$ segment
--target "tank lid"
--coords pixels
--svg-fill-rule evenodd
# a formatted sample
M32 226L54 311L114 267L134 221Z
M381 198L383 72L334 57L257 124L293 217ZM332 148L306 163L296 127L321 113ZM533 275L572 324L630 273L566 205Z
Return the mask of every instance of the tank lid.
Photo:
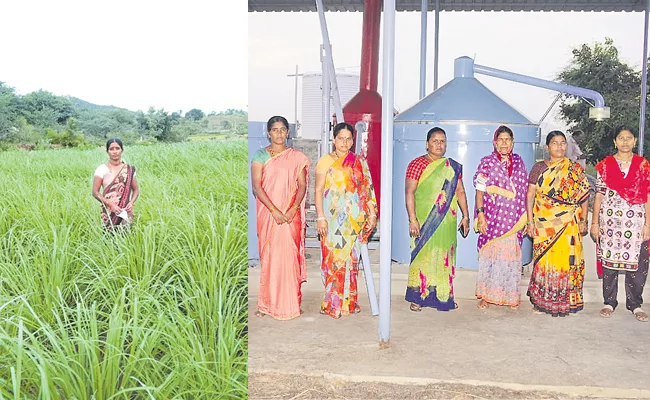
M474 61L472 58L465 56L454 59L454 77L458 78L463 77L461 78L470 77L474 77Z
M514 124L537 125L491 91L475 78L470 76L462 76L455 78L397 116L394 122L425 122L448 121L472 121L491 122L499 124ZM460 62L462 68L456 72L465 71L468 65L466 59ZM457 61L468 57L460 57ZM470 58L471 64L473 69L473 62Z

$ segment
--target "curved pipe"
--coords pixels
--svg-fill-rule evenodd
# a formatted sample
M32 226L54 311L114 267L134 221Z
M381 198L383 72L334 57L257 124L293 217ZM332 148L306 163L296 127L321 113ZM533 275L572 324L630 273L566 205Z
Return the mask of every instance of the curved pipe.
M541 79L484 66L475 64L473 70L476 73L529 85L548 89L594 100L595 106L600 108L605 107L605 102L603 96L599 93L593 90Z

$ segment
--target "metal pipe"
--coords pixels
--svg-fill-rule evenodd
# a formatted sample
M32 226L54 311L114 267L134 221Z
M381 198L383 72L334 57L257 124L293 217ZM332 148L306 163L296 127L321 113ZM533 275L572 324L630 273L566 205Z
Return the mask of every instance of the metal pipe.
M427 22L428 4L428 0L422 0L421 17L421 35L420 58L420 80L419 95L419 99L425 98L426 88L426 60L427 38Z
M328 53L325 51L324 46L321 46L322 52L321 56L322 64L322 105L321 150L321 157L329 152L330 121L330 82L328 70L329 65L327 61Z
M378 80L379 40L380 36L381 7L381 0L365 0L364 5L362 31L362 43L360 73L360 90L364 90L377 92Z
M378 302L374 282L371 266L369 252L367 243L363 243L361 246L361 259L363 267L364 276L368 293L371 311L372 316L377 316L379 313L378 306Z
M558 93L555 98L554 100L540 119L537 124L540 125L541 125L544 120L548 115L550 113L554 106L559 100L562 96L562 93Z
M591 99L595 102L595 107L605 107L605 102L603 96L599 93L593 90L541 79L519 74L496 69L489 67L474 64L473 71L477 73L502 79L521 83L533 86L544 88Z
M390 346L390 312L391 290L391 264L392 198L393 158L393 121L394 99L394 66L395 44L395 0L384 0L384 9L383 52L382 77L382 86L383 90L382 103L381 170L381 186L383 193L390 194L381 198L380 207L380 221L381 243L380 247L379 332L380 347Z
M435 44L434 51L434 91L437 90L438 86L439 52L439 0L435 0L435 28L434 46Z
M340 95L337 83L335 67L334 66L331 43L330 43L326 21L324 11L323 0L316 0L316 4L320 21L321 32L323 40L326 57L327 66L329 71L330 83L337 121L338 122L344 122L342 107L340 99Z
M642 77L640 105L640 114L639 137L639 147L638 151L639 155L643 156L644 148L645 113L647 97L647 80L648 46L648 30L650 10L650 0L648 0L646 4L644 27L644 39L642 65Z

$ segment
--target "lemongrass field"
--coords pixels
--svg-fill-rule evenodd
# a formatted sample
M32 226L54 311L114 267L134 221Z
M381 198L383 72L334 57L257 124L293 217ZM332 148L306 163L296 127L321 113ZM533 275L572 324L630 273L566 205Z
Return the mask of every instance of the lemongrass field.
M92 196L92 176L96 167L108 160L104 149L0 152L0 399L197 399L246 398L247 392L247 222L247 149L245 141L214 141L164 145L124 147L123 160L135 166L141 194L134 207L135 224L125 236L106 234L101 227L100 204Z

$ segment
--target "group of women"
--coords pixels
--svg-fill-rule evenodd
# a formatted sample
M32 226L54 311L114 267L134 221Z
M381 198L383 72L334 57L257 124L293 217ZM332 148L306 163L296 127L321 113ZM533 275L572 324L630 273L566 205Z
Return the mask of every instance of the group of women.
M598 244L598 258L604 267L602 317L610 317L617 305L618 272L626 271L626 307L640 321L648 321L648 316L642 309L642 294L648 272L648 240L650 236L650 163L642 157L632 154L636 141L630 128L619 129L613 138L617 151L597 164L597 183L591 230L587 228L588 202L591 186L581 165L566 158L567 137L560 131L549 132L545 141L551 158L534 164L529 173L521 157L513 152L515 138L512 129L501 125L493 134L494 151L481 160L472 180L476 191L473 227L478 234L478 272L475 292L480 310L495 305L516 309L520 306L521 246L524 234L533 239L533 268L527 292L535 312L563 316L583 310L584 263L582 237L589 232ZM257 221L261 266L260 288L256 316L269 315L277 319L293 319L301 314L301 286L306 280L304 239L306 222L305 208L309 163L307 156L286 146L289 129L288 121L282 117L272 117L267 124L271 144L255 153L251 168L253 187L257 200ZM407 167L405 200L411 238L411 259L405 298L414 313L428 307L443 311L455 309L454 284L458 231L466 238L470 228L469 208L463 183L463 167L456 160L445 157L447 138L444 129L435 127L426 134L426 154L412 160ZM322 256L321 269L325 290L320 312L335 318L358 312L357 276L360 247L374 230L377 220L374 190L366 161L352 152L354 129L349 124L341 123L334 127L334 151L321 157L316 167L315 204Z

